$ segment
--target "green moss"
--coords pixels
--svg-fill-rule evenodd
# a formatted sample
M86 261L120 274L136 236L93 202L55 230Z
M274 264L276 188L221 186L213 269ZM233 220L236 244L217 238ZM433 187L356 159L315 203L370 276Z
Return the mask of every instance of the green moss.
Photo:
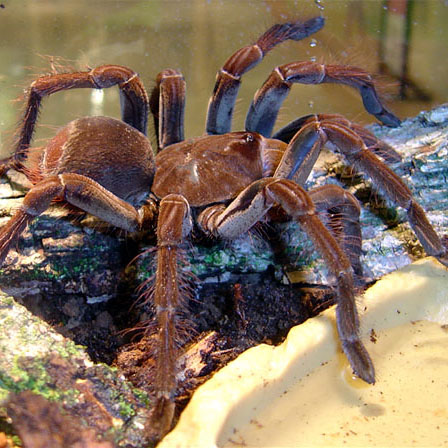
M10 307L14 305L15 303L13 297L4 295L2 294L1 306L4 307Z
M151 401L149 395L144 391L140 389L134 389L133 392L134 395L139 401L145 408L149 407Z
M12 443L13 441L14 446L23 447L22 442L19 436L15 435L12 435L11 438Z
M33 265L26 269L20 266L15 270L11 265L7 270L3 269L0 269L0 276L5 276L10 275L15 272L20 273L21 280L25 281L30 280L50 280L52 281L66 279L78 279L80 275L84 275L98 270L102 266L102 262L100 259L86 256L76 258L76 264L73 263L67 264L67 259L62 256L61 258L54 257L40 264Z
M101 265L101 261L98 259L90 257L80 257L76 259L76 264L67 264L67 261L63 257L59 259L55 258L50 260L50 261L47 265L48 267L43 275L46 277L54 279L77 279L81 275L92 272L95 272Z
M118 402L119 408L119 412L120 416L126 420L136 415L136 412L131 404L123 400L122 400Z
M16 357L11 365L8 374L0 370L0 401L6 398L9 392L15 393L19 393L23 391L30 391L43 397L51 401L60 401L68 399L73 400L80 392L76 390L63 390L59 389L54 385L54 381L48 373L45 365L45 361L37 359L25 359Z
M57 345L54 349L61 357L66 358L70 358L73 356L83 356L83 351L84 347L76 344L72 341L68 340L62 345Z

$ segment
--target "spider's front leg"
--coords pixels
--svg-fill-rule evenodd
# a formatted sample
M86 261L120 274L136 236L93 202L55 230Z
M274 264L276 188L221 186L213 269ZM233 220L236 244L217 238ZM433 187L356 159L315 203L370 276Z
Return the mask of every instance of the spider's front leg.
M334 119L323 116L316 116L308 119L303 127L290 142L275 173L275 177L287 177L303 184L308 176L322 148L326 142L332 143L330 148L336 147L351 165L360 170L370 177L374 186L380 190L386 197L397 205L405 209L411 226L428 255L435 257L442 263L448 267L448 257L447 250L427 218L425 213L421 206L417 203L410 190L396 173L391 170L387 165L377 158L375 154L367 148L362 138L351 128L338 118Z
M212 97L210 98L207 115L206 130L208 134L222 134L230 132L233 111L241 82L241 78L245 73L259 64L267 53L274 47L287 40L293 40L297 41L303 39L320 30L324 25L324 17L316 17L304 22L297 22L278 24L273 26L262 35L258 39L254 44L242 48L235 52L224 64L222 68L218 71L215 85Z
M307 115L294 120L277 131L271 138L279 140L289 144L293 138L307 123L317 119L318 121L327 120L331 120L351 129L362 139L367 149L379 157L385 162L389 164L400 162L402 159L400 154L391 146L385 142L377 138L374 134L364 127L358 124L351 122L340 114L316 114L311 115Z
M316 213L314 205L307 192L294 181L283 178L265 178L255 182L241 192L229 206L218 205L207 208L198 216L198 221L202 229L206 232L225 239L234 239L248 231L254 224L261 220L271 207L279 204L291 218L301 225L325 261L331 274L336 278L337 298L336 314L338 331L343 350L347 357L354 372L367 383L375 383L374 367L369 355L359 337L359 324L354 295L353 272L350 261L336 240L319 219Z
M335 185L330 184L314 188L308 192L318 214L319 218L325 226L330 232L349 259L357 281L362 282L363 269L360 258L362 251L362 239L360 221L359 222L361 208L358 201L355 196L343 189Z
M360 68L335 65L324 65L313 62L306 61L290 63L276 68L271 74L260 89L256 93L252 102L246 118L246 130L260 133L267 137L271 136L280 108L294 83L309 84L334 83L346 85L358 89L362 99L365 109L385 125L393 127L399 126L401 122L394 114L387 110L380 100L372 78L367 72Z

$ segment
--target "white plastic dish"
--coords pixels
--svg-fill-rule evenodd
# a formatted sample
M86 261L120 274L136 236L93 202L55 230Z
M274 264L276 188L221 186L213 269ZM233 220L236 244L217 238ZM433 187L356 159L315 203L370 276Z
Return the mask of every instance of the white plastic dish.
M433 259L427 258L386 276L367 291L360 300L359 309L364 310L361 317L364 341L374 361L377 374L377 384L370 386L353 377L349 366L340 349L335 327L334 309L328 310L318 317L292 329L284 343L276 347L261 345L245 352L197 390L173 431L160 443L159 447L224 447L247 446L259 447L302 446L439 446L448 441L448 270Z

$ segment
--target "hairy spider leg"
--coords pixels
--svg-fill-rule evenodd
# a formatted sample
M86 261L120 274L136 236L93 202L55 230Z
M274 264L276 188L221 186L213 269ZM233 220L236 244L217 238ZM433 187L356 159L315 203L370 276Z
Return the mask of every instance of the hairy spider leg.
M9 221L0 230L0 266L7 255L10 248L32 220L44 212L54 200L62 200L98 217L114 226L130 231L135 231L154 218L153 207L147 205L137 210L131 205L109 191L93 180L83 175L71 173L64 173L57 175L49 176L31 188L25 196L22 205Z
M116 65L105 65L83 72L54 74L40 77L32 83L27 93L26 105L21 123L18 129L17 140L15 144L14 154L7 159L0 162L0 175L11 168L24 172L25 168L23 164L27 157L29 147L34 131L42 98L61 91L77 88L94 88L98 89L107 88L118 85L120 93L121 112L122 120L146 135L149 109L149 102L147 94L143 85L137 74L128 68Z
M395 173L373 153L368 150L361 137L357 135L355 131L341 123L340 120L325 119L321 120L316 116L313 120L309 120L290 142L274 175L276 177L285 177L302 184L308 176L321 150L328 140L330 149L338 149L350 165L364 172L372 181L374 186L380 190L389 200L406 210L409 223L428 255L435 256L443 265L448 265L448 259L447 250L427 218L421 206L417 203L410 190L396 173Z
M175 394L177 386L177 375L179 368L177 364L179 353L178 347L180 322L178 322L182 308L182 299L179 286L180 282L178 265L180 246L190 232L192 227L191 217L189 204L183 196L178 194L169 194L162 199L160 203L157 230L157 263L154 296L153 301L155 309L158 332L156 351L155 355L156 363L155 384L155 403L150 420L146 426L147 436L151 439L158 440L171 429L175 407Z
M270 208L280 205L287 214L303 228L326 263L330 272L336 280L337 298L336 312L338 333L345 353L354 372L367 383L375 383L374 367L369 355L359 337L359 323L354 294L353 272L350 261L335 239L318 217L313 203L308 193L300 186L290 179L270 177L256 181L245 189L226 207L222 205L211 206L203 211L198 218L198 223L205 232L226 239L233 239L248 231L252 226L263 218Z
M358 124L352 122L339 114L313 114L297 118L276 132L272 137L274 139L280 140L286 143L289 143L299 130L307 124L307 122L315 120L316 116L319 121L331 119L329 120L336 121L347 127L351 128L359 137L361 137L368 150L372 152L383 159L386 163L391 164L399 162L402 160L401 155L391 146L385 142L377 138L374 134L364 127Z
M166 69L159 73L156 80L156 85L151 92L150 101L150 107L154 120L154 124L158 145L158 150L161 150L170 145L184 140L184 121L186 85L183 75L179 71L171 69Z
M363 272L360 258L362 253L362 239L360 221L360 214L361 208L359 202L353 194L336 185L329 184L318 187L308 191L310 197L318 214L320 219L336 240L349 259L352 267L357 277L357 281L361 279Z
M385 108L378 97L372 77L365 71L360 68L336 65L324 65L308 61L285 64L275 68L259 90L255 94L246 118L246 130L257 132L267 137L271 136L281 105L289 93L291 87L294 83L309 84L334 83L343 84L358 89L362 99L365 109L385 125L393 127L399 126L401 122L396 116Z
M304 22L294 22L274 25L263 34L258 39L255 43L242 48L235 52L224 64L217 74L214 90L209 102L206 123L206 132L209 134L224 134L230 132L234 106L235 104L243 74L258 65L269 51L277 45L287 40L301 40L320 30L324 25L325 22L323 17L316 17Z

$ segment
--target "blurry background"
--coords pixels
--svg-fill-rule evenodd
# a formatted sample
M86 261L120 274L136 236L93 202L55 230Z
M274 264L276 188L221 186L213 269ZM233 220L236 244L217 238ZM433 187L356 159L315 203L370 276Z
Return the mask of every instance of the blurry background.
M272 51L259 66L244 76L234 124L235 129L242 128L246 111L254 93L275 66L298 60L311 60L360 66L374 73L381 73L380 80L388 107L402 118L447 101L448 95L448 62L447 53L448 31L448 0L295 0L272 1L250 0L140 0L78 0L71 2L56 0L0 0L0 148L2 157L9 153L11 136L20 114L21 102L14 102L37 74L50 72L52 66L62 65L60 71L80 70L106 63L126 65L138 72L149 91L158 72L167 67L181 70L187 81L186 137L203 134L207 102L213 88L216 71L236 49L253 41L272 24L284 20L322 15L326 17L326 27L315 35L301 42L286 42ZM375 120L364 112L357 92L346 87L331 84L319 86L295 85L282 110L277 128L298 116L316 112L341 113L353 120L368 123ZM119 116L118 89L110 89L102 94L88 90L60 93L44 101L37 139L53 133L55 128L81 115L96 114Z

